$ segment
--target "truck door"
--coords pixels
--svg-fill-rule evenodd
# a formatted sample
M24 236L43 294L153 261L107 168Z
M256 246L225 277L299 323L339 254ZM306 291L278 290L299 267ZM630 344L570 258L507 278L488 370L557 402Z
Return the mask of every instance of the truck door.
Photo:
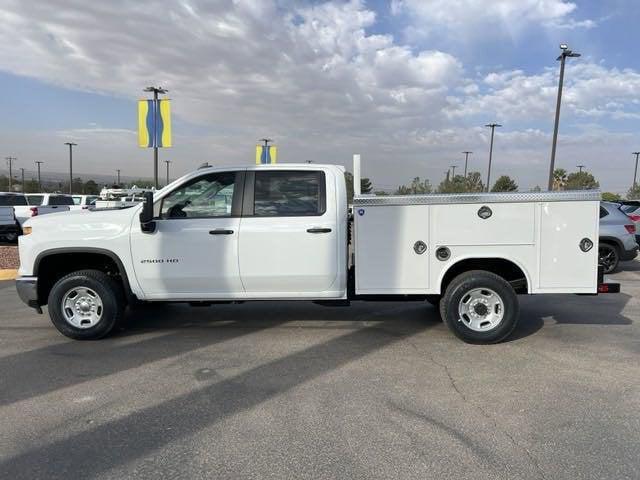
M149 234L135 229L130 242L137 280L148 297L168 298L226 298L243 292L238 265L238 238L244 176L244 171L230 171L209 173L193 179L178 187L162 199L159 206L159 217L156 223L156 232Z
M327 176L323 170L265 170L247 171L247 176L239 243L240 274L246 293L261 297L311 297L316 293L329 291L336 280L338 272L338 242L336 211L335 185L327 184Z

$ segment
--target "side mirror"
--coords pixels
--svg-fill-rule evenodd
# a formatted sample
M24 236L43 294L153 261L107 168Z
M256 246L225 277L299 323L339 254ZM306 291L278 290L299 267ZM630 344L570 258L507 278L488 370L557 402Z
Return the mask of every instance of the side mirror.
M153 192L144 192L144 198L143 207L141 212L139 216L141 227L142 232L147 233L153 233L155 230L156 224L154 220L154 211L153 196Z

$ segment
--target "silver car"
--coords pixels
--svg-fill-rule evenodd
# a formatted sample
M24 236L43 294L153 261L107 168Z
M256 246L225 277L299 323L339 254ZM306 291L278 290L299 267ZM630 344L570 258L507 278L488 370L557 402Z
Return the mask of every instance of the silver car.
M632 220L636 227L636 240L640 245L640 201L636 202L631 202L622 205L621 210Z
M616 203L608 202L601 202L600 209L599 263L604 266L604 273L608 274L614 272L618 267L620 261L625 261L632 260L637 256L639 247L636 238L636 226L633 222L621 209L621 205Z

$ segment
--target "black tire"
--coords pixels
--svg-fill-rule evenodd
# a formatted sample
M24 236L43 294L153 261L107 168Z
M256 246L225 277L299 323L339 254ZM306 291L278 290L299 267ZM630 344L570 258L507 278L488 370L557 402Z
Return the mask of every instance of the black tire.
M55 283L49 294L48 301L48 307L49 315L53 324L63 335L76 340L93 340L102 338L107 335L121 322L126 304L125 298L121 284L111 277L98 270L83 270L69 273ZM87 328L79 328L66 320L62 304L64 296L75 287L86 287L98 295L101 302L100 317L96 324Z
M519 305L516 293L510 284L500 276L487 271L475 270L461 274L453 279L447 288L441 303L440 309L443 320L456 336L467 343L478 344L491 344L500 342L509 336L516 327L519 316ZM460 308L470 307L472 305L477 305L473 311L477 318L471 318L466 314L460 315ZM489 318L494 312L498 318L501 313L501 319L491 328L491 321L482 321ZM491 312L493 301L498 301L492 308L496 311ZM483 306L486 302L490 307ZM476 328L469 326L474 324Z
M619 265L620 257L619 251L617 246L606 243L600 243L598 249L598 260L600 265L603 265L605 274L609 274L613 273L617 270Z

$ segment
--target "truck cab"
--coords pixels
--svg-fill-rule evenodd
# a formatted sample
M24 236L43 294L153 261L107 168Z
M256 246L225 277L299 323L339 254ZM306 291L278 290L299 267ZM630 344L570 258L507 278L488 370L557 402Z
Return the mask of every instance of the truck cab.
M46 304L53 323L63 334L76 339L99 338L109 333L124 315L125 305L141 302L183 302L208 303L259 300L307 300L345 305L352 300L426 300L439 306L444 320L461 339L476 343L492 343L504 339L515 327L518 315L516 293L597 293L599 280L597 270L598 194L490 194L374 197L359 195L357 175L351 216L343 167L334 165L282 164L263 166L203 168L185 176L154 193L148 192L143 203L123 209L70 212L66 215L37 218L27 222L28 234L19 238L20 266L17 287L22 300L39 311Z

